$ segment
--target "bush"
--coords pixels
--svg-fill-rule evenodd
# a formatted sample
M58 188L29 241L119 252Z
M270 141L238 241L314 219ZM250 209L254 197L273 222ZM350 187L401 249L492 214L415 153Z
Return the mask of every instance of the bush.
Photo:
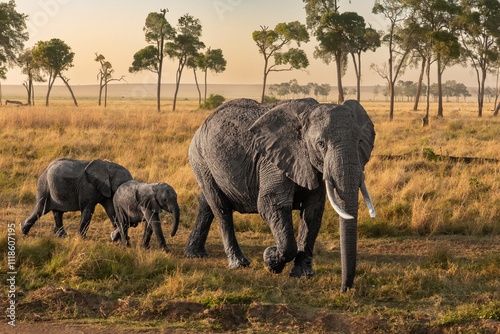
M211 95L207 98L206 102L202 103L201 108L204 109L214 109L222 105L225 100L226 99L222 96L218 94L209 94Z
M279 99L273 96L269 96L265 95L264 100L264 104L268 104L277 102L281 101Z

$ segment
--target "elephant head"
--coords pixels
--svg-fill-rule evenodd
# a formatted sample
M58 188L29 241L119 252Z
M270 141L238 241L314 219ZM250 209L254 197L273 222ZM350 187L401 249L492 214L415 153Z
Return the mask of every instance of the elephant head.
M104 197L110 198L116 191L120 185L132 179L132 176L128 170L122 166L111 162L110 162L97 159L90 162L85 169L85 175L88 181L96 187Z
M375 217L375 211L364 182L364 167L370 157L375 137L374 126L363 107L356 101L346 101L343 105L321 104L311 99L287 102L278 105L259 118L250 129L254 136L254 145L257 151L280 168L286 176L302 187L312 190L324 183L330 203L340 217L340 233L342 272L342 292L352 287L355 274L356 262L357 232L358 198L360 188L370 211L371 216Z
M139 187L136 193L136 199L140 207L147 207L154 212L159 213L163 210L172 213L174 220L171 236L175 236L178 228L180 217L180 211L177 200L177 195L174 189L169 185L165 183L155 183L153 184L147 184L143 187Z

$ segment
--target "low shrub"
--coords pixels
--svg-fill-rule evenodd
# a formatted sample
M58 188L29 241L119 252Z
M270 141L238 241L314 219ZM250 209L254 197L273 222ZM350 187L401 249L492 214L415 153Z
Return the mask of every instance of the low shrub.
M218 94L209 94L211 95L207 98L206 102L202 103L201 106L202 109L214 109L218 107L224 103L225 99L224 97Z

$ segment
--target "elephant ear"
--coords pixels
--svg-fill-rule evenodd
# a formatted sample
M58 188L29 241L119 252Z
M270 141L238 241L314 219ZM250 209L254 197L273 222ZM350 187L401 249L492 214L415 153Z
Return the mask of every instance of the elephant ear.
M108 197L108 198L112 196L110 176L108 165L109 163L99 159L97 159L92 161L86 166L85 171L85 175L88 181L93 185L101 192L103 196Z
M375 134L374 126L370 118L365 110L358 101L354 100L349 100L344 102L344 105L348 106L352 110L352 114L355 120L359 127L361 135L361 139L359 143L359 152L358 152L360 160L363 166L364 167L369 160L374 146Z
M266 159L270 161L286 174L285 175L300 186L313 190L319 186L317 174L310 161L306 146L301 134L302 126L301 119L306 112L316 106L308 101L286 103L276 106L263 115L253 124L249 130L253 135L253 147Z
M161 208L156 199L156 194L155 189L158 184L143 184L143 186L138 187L136 191L136 200L140 207L143 212L148 209L152 211L152 212L161 213Z

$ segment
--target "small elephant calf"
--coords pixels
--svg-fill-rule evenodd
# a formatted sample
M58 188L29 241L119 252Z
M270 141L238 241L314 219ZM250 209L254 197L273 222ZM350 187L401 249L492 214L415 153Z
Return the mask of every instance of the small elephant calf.
M169 252L161 227L161 223L159 215L163 210L172 213L174 217L174 223L171 236L175 236L179 222L179 207L177 201L177 194L171 186L165 183L142 183L135 180L131 180L122 184L117 190L113 198L113 204L116 212L117 222L117 229L110 234L113 241L117 241L121 238L128 243L128 230L129 226L136 227L141 221L145 221L143 240L143 246L148 249L153 230L161 247L165 252Z

